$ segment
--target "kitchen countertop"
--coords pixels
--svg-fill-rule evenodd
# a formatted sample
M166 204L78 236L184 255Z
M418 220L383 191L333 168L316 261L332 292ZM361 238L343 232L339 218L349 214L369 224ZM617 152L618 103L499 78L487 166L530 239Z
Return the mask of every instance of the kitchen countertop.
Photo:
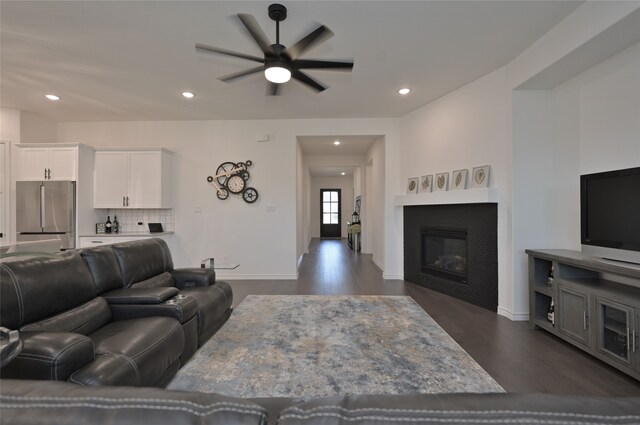
M162 232L153 233L147 232L136 232L114 233L106 233L98 234L94 233L80 234L79 237L136 237L143 236L141 237L150 236L159 236L173 234L173 231L164 231Z

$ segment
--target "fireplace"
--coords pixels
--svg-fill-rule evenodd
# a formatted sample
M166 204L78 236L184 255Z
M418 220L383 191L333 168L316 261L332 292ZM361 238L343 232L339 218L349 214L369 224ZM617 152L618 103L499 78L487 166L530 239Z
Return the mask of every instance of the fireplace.
M498 295L497 203L476 203L471 204L427 205L404 206L404 280L435 290L493 311L497 311Z
M421 261L421 268L423 273L429 274L446 278L461 283L467 283L467 230L462 230L439 228L427 228L422 228Z

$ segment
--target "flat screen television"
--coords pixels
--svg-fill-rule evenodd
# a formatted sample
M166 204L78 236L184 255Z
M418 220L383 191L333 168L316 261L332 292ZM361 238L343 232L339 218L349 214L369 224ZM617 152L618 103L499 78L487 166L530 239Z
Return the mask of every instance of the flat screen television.
M581 236L582 252L587 255L613 260L640 264L640 167L592 174L581 175Z

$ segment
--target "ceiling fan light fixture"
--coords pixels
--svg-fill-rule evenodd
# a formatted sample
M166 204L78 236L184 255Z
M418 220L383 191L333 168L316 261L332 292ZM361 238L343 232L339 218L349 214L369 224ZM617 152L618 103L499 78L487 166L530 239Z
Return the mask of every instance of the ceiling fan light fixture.
M268 64L267 65L264 72L266 78L269 82L278 84L285 83L289 81L291 77L291 72L290 67L287 63L280 61L275 61Z

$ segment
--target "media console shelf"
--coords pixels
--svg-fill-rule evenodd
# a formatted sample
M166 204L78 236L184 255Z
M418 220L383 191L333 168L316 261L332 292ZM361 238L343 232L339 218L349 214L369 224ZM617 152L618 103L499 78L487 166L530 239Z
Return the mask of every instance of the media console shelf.
M530 322L532 329L541 328L565 340L633 377L640 380L640 268L631 266L627 267L611 262L601 261L585 256L581 252L568 250L525 250L529 257ZM552 301L554 306L554 323L547 318ZM553 267L553 278L551 284L548 283L549 272Z

